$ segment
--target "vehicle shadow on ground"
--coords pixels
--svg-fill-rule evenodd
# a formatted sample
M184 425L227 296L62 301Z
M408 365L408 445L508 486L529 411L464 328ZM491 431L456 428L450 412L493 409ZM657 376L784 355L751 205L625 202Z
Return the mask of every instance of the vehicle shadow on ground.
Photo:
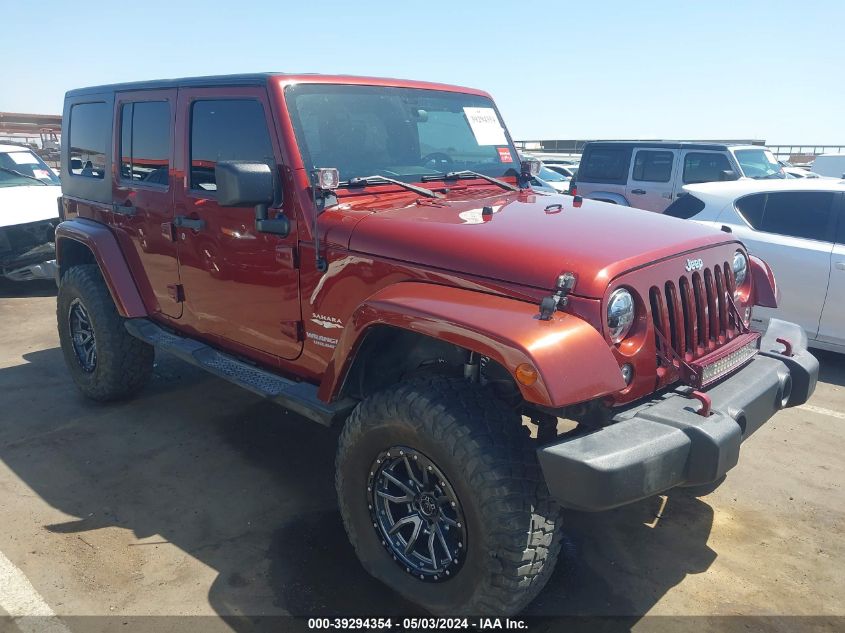
M6 279L0 279L0 299L11 298L34 297L43 297L56 296L57 292L57 287L55 282L51 280L44 280L17 282L10 281Z
M845 354L837 353L829 351L814 349L810 351L816 356L820 363L819 376L819 381L839 386L845 386Z
M0 370L0 388L5 406L0 409L0 459L48 504L77 519L42 527L53 535L81 535L111 526L131 530L136 538L160 537L215 570L218 575L207 596L211 606L239 631L252 630L255 616L288 613L301 616L421 615L420 610L365 574L346 537L336 505L333 462L337 431L316 425L167 356L158 360L152 384L132 402L104 405L85 401L70 384L59 348L25 354L22 364ZM565 512L566 540L560 563L549 584L525 613L545 616L589 614L640 616L688 574L705 571L717 555L706 545L713 521L713 509L683 489L670 494L658 520L661 498L649 499L619 510L597 514ZM110 561L116 570L133 562ZM137 568L126 568L128 579L138 572ZM129 590L143 592L140 583Z

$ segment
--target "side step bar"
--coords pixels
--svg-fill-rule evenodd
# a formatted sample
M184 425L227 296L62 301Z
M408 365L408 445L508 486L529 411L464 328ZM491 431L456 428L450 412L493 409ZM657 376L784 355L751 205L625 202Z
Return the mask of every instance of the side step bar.
M174 334L145 318L125 319L125 327L131 335L159 349L244 388L258 395L272 400L285 408L326 426L346 417L357 402L348 398L328 404L317 399L317 386L307 383L290 380L237 359L196 340Z

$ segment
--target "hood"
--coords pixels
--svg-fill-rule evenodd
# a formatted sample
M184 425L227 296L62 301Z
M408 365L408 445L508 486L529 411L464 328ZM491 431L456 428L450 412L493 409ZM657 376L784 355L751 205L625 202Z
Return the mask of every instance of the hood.
M715 245L733 241L727 234L699 224L627 207L587 200L579 208L573 207L573 197L525 192L498 194L464 200L446 199L393 200L390 208L370 206L371 212L358 221L349 239L349 248L354 251L537 288L550 289L563 271L575 272L578 278L573 294L595 298L602 297L610 281L622 273L658 260ZM346 200L336 209L363 210L355 200ZM492 207L492 215L483 214L484 206Z
M61 195L61 187L57 185L35 185L29 186L0 187L0 227L5 227L45 220L55 219L59 217L58 212L57 200Z

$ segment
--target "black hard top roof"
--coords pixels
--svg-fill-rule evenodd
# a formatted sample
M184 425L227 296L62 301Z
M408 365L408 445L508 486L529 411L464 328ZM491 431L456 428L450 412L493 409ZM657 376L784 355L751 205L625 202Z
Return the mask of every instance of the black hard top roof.
M108 92L114 92L134 90L152 90L184 87L265 85L270 77L282 75L285 73L268 73L258 73L208 76L167 79L111 84L74 89L67 92L65 96L75 96Z
M692 141L673 141L651 140L649 141L588 141L585 146L585 150L589 147L599 147L650 148L675 149L694 149L718 151L723 151L730 147L748 145L741 143L724 143L702 141L698 142Z

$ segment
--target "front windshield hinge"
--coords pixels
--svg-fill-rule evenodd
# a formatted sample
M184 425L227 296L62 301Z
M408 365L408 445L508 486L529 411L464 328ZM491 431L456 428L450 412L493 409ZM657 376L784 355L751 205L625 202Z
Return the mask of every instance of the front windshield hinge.
M322 273L326 271L328 267L327 261L322 255L320 247L320 240L318 218L327 205L327 200L332 199L337 203L335 192L339 184L339 171L334 168L319 168L312 171L312 182L311 186L313 207L313 219L312 230L314 239L315 255L315 268Z
M574 273L570 272L562 273L557 279L556 284L556 291L550 296L544 297L540 302L539 307L540 311L539 318L541 320L547 321L551 319L556 311L561 310L567 306L569 302L568 295L574 288L576 281L576 277Z

